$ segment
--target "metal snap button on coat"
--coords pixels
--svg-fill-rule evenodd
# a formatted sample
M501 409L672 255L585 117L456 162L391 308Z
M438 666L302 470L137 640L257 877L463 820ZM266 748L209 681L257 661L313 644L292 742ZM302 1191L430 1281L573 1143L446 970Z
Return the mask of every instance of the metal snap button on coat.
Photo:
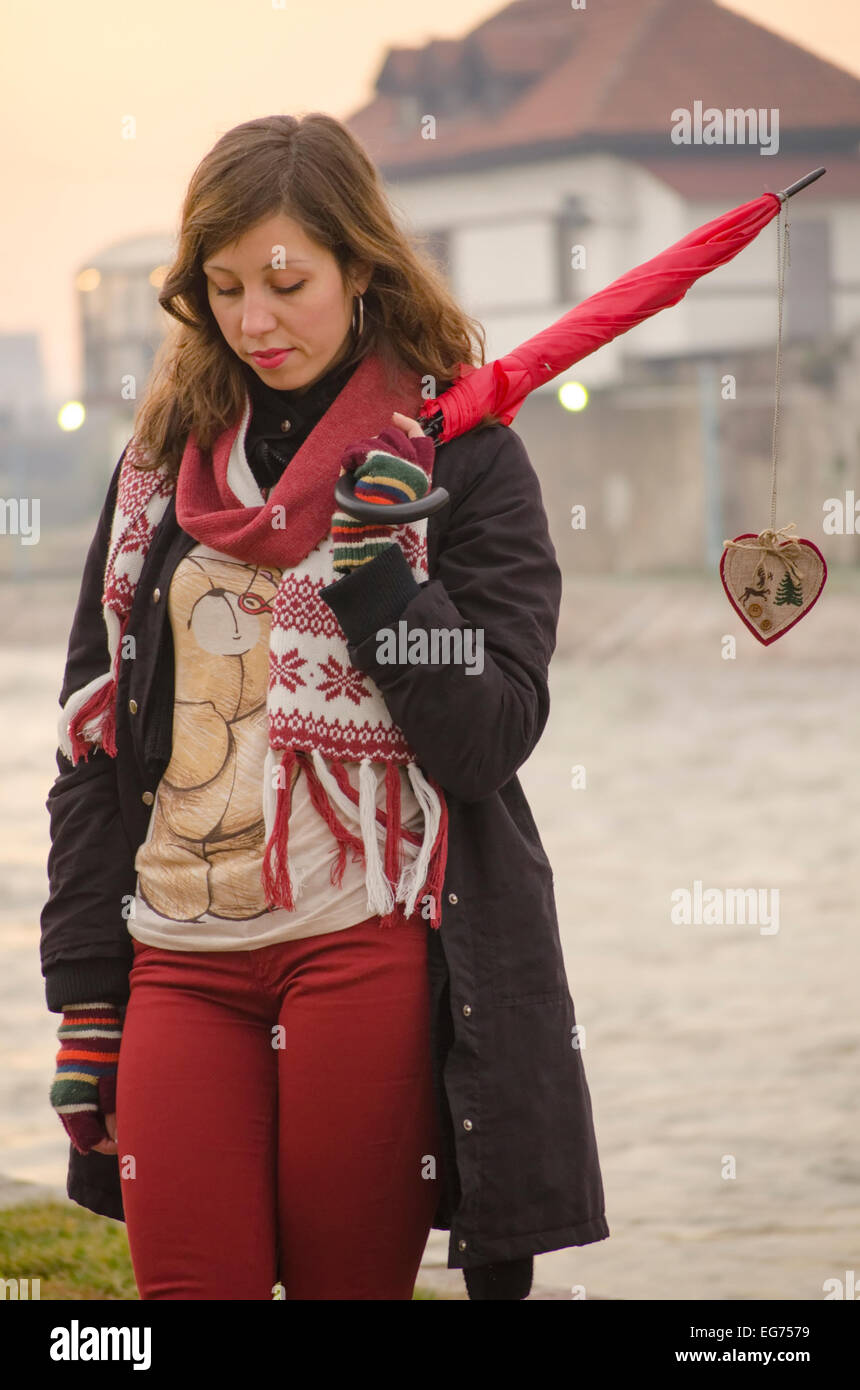
M150 791L144 791L142 794L142 801L148 805L152 805L154 801L154 794Z
M473 1122L469 1119L464 1119L463 1124L464 1130L471 1131L473 1127Z
M290 431L292 427L292 423L288 418L281 421L281 431L285 433Z
M458 1250L463 1251L467 1248L467 1241L461 1238L458 1242Z
M464 1004L462 1011L465 1016L470 1016L472 1012L472 1007L468 1004Z
M138 709L137 703L133 698L129 700L128 705L131 714L136 714Z
M456 893L451 892L448 896L448 900L452 905L456 905L459 901L458 897Z
M153 592L152 597L153 602L156 603L160 600L160 588L156 587Z

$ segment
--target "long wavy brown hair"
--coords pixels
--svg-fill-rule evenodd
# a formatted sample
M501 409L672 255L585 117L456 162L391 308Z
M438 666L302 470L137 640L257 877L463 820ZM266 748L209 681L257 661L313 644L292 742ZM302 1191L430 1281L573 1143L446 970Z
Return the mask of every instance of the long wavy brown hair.
M299 117L281 114L247 121L225 132L193 172L183 203L177 253L160 290L158 301L173 319L158 350L134 423L135 459L141 468L163 466L175 477L190 429L202 449L210 448L220 433L240 420L247 390L242 364L224 340L209 304L203 262L265 219L283 213L298 222L309 237L334 255L345 281L357 261L369 262L374 269L363 297L365 326L343 362L356 362L372 349L394 370L405 366L433 378L437 395L456 378L458 362L480 366L486 361L483 325L460 309L426 246L427 237L398 225L378 172L363 146L347 127L329 114L315 112Z

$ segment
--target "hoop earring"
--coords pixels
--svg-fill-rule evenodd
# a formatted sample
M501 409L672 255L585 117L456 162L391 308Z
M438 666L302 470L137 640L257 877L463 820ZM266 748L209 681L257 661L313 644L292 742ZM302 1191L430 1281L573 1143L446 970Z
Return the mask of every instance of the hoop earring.
M364 326L364 314L363 299L361 295L357 295L358 305L358 324L356 328L356 321L355 306L353 309L351 326L357 337L361 336Z

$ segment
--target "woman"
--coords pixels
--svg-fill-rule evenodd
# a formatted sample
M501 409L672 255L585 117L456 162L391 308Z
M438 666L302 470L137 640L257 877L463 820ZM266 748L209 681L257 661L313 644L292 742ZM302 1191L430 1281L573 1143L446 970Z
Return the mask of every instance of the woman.
M287 1299L410 1299L429 1228L450 1230L449 1267L462 1268L471 1298L526 1298L534 1254L608 1237L590 1102L559 940L550 867L515 773L543 733L561 584L535 474L517 434L493 421L435 449L415 420L423 399L453 382L460 363L483 362L482 330L458 308L433 265L399 228L367 153L339 121L319 113L252 120L226 133L196 169L183 206L178 252L158 298L174 319L109 489L85 567L60 698L58 776L51 790L50 896L41 916L47 1007L63 1015L52 1100L71 1138L68 1195L90 1209L125 1221L141 1298L262 1299L280 1284ZM333 485L342 468L354 471L356 493L392 501L444 485L451 500L428 520L406 526L361 526L334 508Z

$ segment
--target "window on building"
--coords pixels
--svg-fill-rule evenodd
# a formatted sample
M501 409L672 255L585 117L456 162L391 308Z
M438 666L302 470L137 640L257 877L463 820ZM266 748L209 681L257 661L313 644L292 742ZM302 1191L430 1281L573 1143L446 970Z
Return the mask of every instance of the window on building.
M450 253L451 255L450 232L446 229L432 229L425 232L424 247L426 251L439 266L450 281L451 276Z
M584 243L586 229L590 224L581 199L575 196L569 196L559 211L556 222L557 260L557 295L559 303L568 304L578 303L582 297L583 274L572 266L574 248Z
M418 129L421 117L421 112L419 100L413 93L400 94L397 101L397 111L396 118L398 130L401 135L406 136L415 134Z
M832 305L830 224L826 218L816 219L799 219L791 223L789 233L790 265L786 265L785 280L784 318L786 338L792 340L814 338L829 333L833 328Z

